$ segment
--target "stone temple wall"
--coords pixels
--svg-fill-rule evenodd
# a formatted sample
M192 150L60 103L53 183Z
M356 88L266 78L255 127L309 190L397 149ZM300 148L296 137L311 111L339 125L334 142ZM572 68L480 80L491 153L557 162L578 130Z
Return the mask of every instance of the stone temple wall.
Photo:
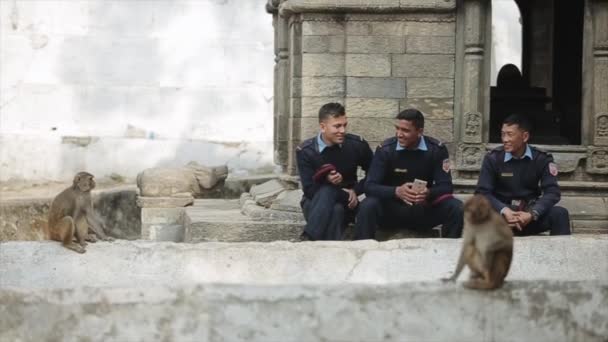
M345 104L349 121L349 131L361 135L374 146L393 134L393 118L399 111L409 107L420 108L426 115L426 133L448 143L454 142L453 133L455 54L455 2L413 2L409 7L400 5L398 1L370 2L369 13L357 13L356 8L347 1L335 6L324 4L330 2L298 1L283 2L280 15L275 15L277 66L275 82L275 110L278 115L275 121L275 161L286 167L290 173L294 173L293 150L302 141L316 133L318 129L318 109L325 103L334 101Z
M330 101L337 101L345 104L349 121L349 131L363 136L374 146L394 133L392 118L406 107L420 108L427 120L425 133L447 143L457 179L476 180L484 153L497 145L489 143L489 104L491 47L491 2L478 0L444 1L404 0L335 1L323 0L268 0L267 10L272 14L275 31L274 130L274 159L288 174L297 175L294 159L294 150L299 143L318 132L317 114L320 106ZM602 186L608 179L605 114L608 108L605 72L608 2L596 0L586 3L583 68L582 145L543 145L537 146L552 153L560 170L560 180L584 192L600 188L605 195L607 189Z

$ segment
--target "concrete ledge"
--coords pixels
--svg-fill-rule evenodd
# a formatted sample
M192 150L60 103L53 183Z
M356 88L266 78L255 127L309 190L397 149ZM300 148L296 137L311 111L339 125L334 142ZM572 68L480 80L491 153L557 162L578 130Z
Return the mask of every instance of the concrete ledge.
M101 242L88 245L86 254L80 255L61 247L58 242L0 242L0 288L14 287L27 289L87 287L126 287L177 286L216 282L265 285L288 284L341 284L348 283L385 284L406 282L435 281L452 273L460 251L461 241L446 239L404 239L379 242L368 240L356 242L308 242L296 243L284 242L262 243L208 243L194 244L163 242L131 241ZM579 235L564 237L536 237L516 238L514 259L507 281L536 280L608 281L608 235Z
M608 335L608 282L566 282L542 281L538 282L513 282L494 292L471 291L454 284L428 283L411 283L380 286L344 284L311 286L293 285L282 286L206 285L191 287L156 287L133 289L98 289L84 288L48 291L0 290L0 341L35 341L50 340L73 341L283 341L596 341L604 341Z

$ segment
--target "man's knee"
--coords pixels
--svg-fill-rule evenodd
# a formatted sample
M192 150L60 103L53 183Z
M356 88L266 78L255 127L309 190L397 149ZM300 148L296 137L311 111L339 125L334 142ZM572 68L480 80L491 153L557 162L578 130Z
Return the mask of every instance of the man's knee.
M323 184L317 191L314 195L314 198L319 198L317 197L323 198L327 198L335 196L338 189L336 186L328 184Z
M364 215L375 214L377 213L381 205L380 200L374 197L366 197L359 205L358 211L360 215Z
M567 209L559 206L555 206L550 209L549 214L550 234L553 235L570 235L571 233L569 213Z
M554 219L561 221L569 221L569 213L567 209L559 206L555 206L551 208L549 212L549 216Z
M443 208L445 212L451 215L463 216L463 204L460 200L455 198L452 198L445 201L440 204Z
M343 204L339 203L335 203L333 206L332 210L332 215L339 217L343 217L345 212L345 208Z

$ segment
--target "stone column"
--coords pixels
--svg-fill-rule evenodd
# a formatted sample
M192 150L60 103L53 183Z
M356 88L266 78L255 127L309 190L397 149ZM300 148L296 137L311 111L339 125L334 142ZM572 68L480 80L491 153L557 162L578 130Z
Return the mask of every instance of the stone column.
M284 171L288 168L289 156L288 144L289 136L289 74L288 31L287 18L278 15L278 7L283 0L269 0L267 4L267 11L273 15L273 23L275 36L274 45L275 58L274 77L274 133L273 137L274 145L274 162L282 167Z
M486 76L486 46L487 16L490 11L488 0L465 0L460 11L459 20L459 58L461 64L457 79L457 84L460 101L457 113L455 117L457 130L457 139L460 143L458 147L457 170L479 170L485 149L483 142L487 140L488 132L489 113L487 111L487 94L489 83Z
M590 2L593 25L593 52L592 73L593 77L592 106L592 114L590 126L593 138L592 142L594 146L590 146L588 150L587 169L587 173L608 174L608 1L604 0L595 0Z

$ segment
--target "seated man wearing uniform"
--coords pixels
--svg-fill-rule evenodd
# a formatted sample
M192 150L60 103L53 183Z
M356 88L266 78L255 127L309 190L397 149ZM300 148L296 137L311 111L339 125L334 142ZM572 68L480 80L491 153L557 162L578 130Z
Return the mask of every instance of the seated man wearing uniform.
M305 229L301 236L301 240L342 240L345 225L354 219L359 202L358 197L363 191L363 181L357 180L357 170L360 166L367 174L373 154L369 145L361 136L346 133L347 121L344 107L338 103L327 103L320 108L319 113L320 133L314 137L306 140L297 147L296 152L297 165L304 194L301 203L306 223Z
M554 205L560 201L560 191L557 180L558 169L551 155L526 144L530 136L531 125L524 117L517 115L510 115L503 122L501 132L502 146L491 151L484 158L477 186L476 192L485 195L490 201L495 210L499 212L513 228L515 235L532 235L547 231L552 235L570 235L569 215L567 209Z
M461 237L463 222L462 202L452 196L453 188L448 151L445 145L433 138L423 135L424 125L423 113L415 109L406 109L397 115L395 124L396 136L385 140L376 150L367 178L365 189L367 198L360 205L355 239L373 239L378 225L384 228L406 228L420 230L427 230L442 223L442 237L456 238Z

